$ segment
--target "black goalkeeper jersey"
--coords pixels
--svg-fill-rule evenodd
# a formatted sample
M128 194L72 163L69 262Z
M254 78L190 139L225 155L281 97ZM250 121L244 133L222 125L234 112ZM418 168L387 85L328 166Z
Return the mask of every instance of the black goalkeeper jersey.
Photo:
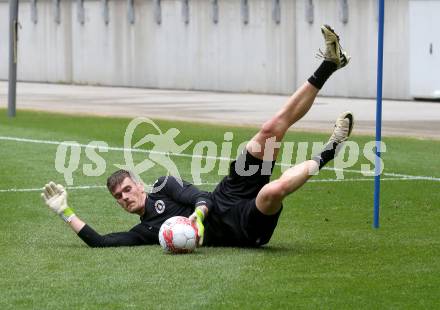
M160 188L157 192L149 194L147 198L144 215L140 218L141 223L133 227L130 231L100 235L93 230L90 226L86 225L78 234L89 246L96 247L141 245L158 243L158 232L163 222L173 216L190 216L197 205L207 205L209 212L204 222L205 228L204 245L211 246L258 246L268 242L276 226L280 212L272 216L266 216L257 210L255 199L262 187L270 181L270 175L276 162L272 161L266 162L253 156L247 152L243 152L236 161L231 162L229 175L224 177L212 193L200 190L190 183L183 181L183 186L173 177L160 177L155 184L155 188ZM254 174L241 176L237 171L237 167L246 171L257 168Z
M137 245L158 244L158 232L163 222L169 218L175 216L180 216L189 217L198 205L206 205L211 211L212 207L211 193L201 191L193 185L183 180L181 184L173 177L161 177L155 183L154 188L161 188L156 192L148 194L145 207L145 213L140 219L141 222L126 232L119 232L102 235L99 234L89 226L85 225L77 235L87 244L92 247L136 246ZM205 236L209 234L209 220L205 221Z

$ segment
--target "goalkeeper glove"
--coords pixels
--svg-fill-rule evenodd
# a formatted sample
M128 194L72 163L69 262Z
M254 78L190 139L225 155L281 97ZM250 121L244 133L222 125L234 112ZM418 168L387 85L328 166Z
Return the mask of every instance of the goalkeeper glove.
M67 205L67 193L64 187L60 184L56 185L52 180L49 184L46 184L41 195L45 203L51 210L57 214L66 222L70 222L75 216L73 209Z
M205 215L201 208L197 207L194 212L189 218L194 224L194 221L196 225L198 230L198 238L199 236L198 246L202 246L203 242L204 234L204 225L203 223Z

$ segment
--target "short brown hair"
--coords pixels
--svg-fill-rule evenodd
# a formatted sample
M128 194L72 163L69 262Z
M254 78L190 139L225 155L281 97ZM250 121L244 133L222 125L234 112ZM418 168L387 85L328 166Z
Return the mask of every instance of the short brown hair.
M127 170L122 169L116 171L111 175L108 177L107 182L107 187L111 194L114 190L116 186L120 185L124 180L124 179L128 177L129 178L133 181L137 183L139 183L138 179L132 172Z

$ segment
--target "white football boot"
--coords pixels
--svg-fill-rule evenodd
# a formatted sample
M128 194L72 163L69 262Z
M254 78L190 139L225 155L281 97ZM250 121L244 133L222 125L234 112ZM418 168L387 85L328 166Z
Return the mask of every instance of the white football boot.
M328 142L332 144L337 143L335 144L339 144L347 140L351 133L354 123L354 118L352 112L348 111L346 111L341 114L337 119L334 126L334 130Z
M321 25L321 31L325 40L326 48L324 52L320 49L316 57L322 58L325 60L330 61L336 64L338 70L339 69L345 66L349 63L351 57L343 50L341 46L339 41L340 41L339 37L332 28L328 25Z

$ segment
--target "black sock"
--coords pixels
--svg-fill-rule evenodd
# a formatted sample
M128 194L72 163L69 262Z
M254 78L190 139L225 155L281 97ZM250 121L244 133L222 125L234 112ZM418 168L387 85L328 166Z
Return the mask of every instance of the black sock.
M334 72L337 70L337 66L334 62L324 60L315 72L308 80L312 85L319 89L321 89L327 80L332 74Z
M319 164L319 170L320 170L330 161L334 159L336 152L336 151L338 144L337 142L329 142L320 154L313 157L312 160L313 160Z

